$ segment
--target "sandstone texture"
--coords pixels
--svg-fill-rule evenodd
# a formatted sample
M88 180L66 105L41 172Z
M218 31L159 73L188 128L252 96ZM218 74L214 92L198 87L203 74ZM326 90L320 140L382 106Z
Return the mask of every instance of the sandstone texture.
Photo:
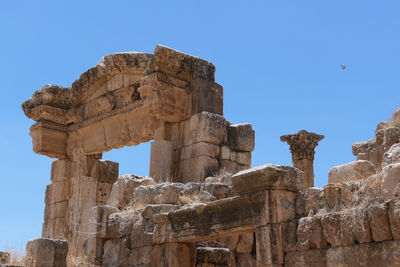
M163 46L157 46L153 54L130 52L105 56L97 65L81 75L70 87L47 85L37 91L22 106L24 113L36 122L30 129L34 152L57 159L51 165L51 183L46 188L42 237L27 242L26 267L67 266L154 267L349 266L398 266L400 261L400 110L395 113L392 121L378 123L373 140L353 144L353 154L357 157L356 161L333 167L329 172L329 183L322 188L314 187L314 163L315 149L324 136L302 130L297 133L281 136L281 141L289 144L294 167L268 164L251 168L252 152L255 147L255 133L250 123L232 124L223 115L223 87L215 82L215 65L204 60ZM102 159L103 153L112 149L137 145L151 140L149 178L130 174L120 175L118 163ZM7 253L0 253L0 263L8 264Z
M375 169L373 164L369 161L365 160L359 160L346 164L334 167L329 171L328 178L328 182L331 183L349 182L367 178L375 173Z
M0 264L6 264L10 263L10 253L6 252L0 252Z
M68 243L63 240L58 240L42 238L31 240L27 243L26 252L26 265L34 267L49 267L58 266L62 267L66 266L66 259L68 248Z

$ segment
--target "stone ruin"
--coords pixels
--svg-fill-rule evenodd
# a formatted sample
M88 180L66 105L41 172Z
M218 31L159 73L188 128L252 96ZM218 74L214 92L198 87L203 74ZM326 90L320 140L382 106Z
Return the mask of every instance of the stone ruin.
M104 57L96 66L84 73L68 88L48 84L33 94L32 98L22 104L25 114L37 122L30 128L34 152L57 159L52 163L51 182L46 189L44 219L42 237L27 242L27 266L112 266L151 267L294 266L394 266L400 264L400 112L389 122L379 123L373 140L353 144L353 154L358 157L356 161L332 168L329 173L329 183L323 189L314 187L313 163L316 145L324 136L302 130L296 134L282 136L280 140L290 145L294 167L268 164L250 168L255 136L251 124L232 124L223 117L223 88L214 81L215 66L204 60L158 45L153 54L139 53L120 53ZM102 160L102 153L115 148L137 145L152 140L149 177L142 177L131 174L119 175L117 162Z

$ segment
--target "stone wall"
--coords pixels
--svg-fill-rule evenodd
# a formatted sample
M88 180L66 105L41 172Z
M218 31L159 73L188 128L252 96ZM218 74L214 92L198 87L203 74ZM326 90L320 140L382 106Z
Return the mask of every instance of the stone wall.
M267 164L250 169L255 136L251 124L232 124L223 117L223 88L214 81L215 66L204 60L158 45L153 54L137 53L122 53L106 56L94 67L83 74L68 88L47 84L22 105L25 114L36 122L31 128L34 152L56 158L51 167L51 184L46 187L44 220L42 238L28 242L27 253L30 266L132 266L137 267L158 266L178 267L267 266L396 266L400 260L399 247L400 233L400 111L396 112L392 121L380 123L377 127L374 140L353 144L353 154L358 157L356 161L331 168L329 172L329 184L321 188L314 188L313 160L316 146L324 136L302 130L296 134L282 136L281 140L290 145L294 167ZM151 141L150 177L141 177L131 174L119 175L118 163L102 159L102 152Z
M359 158L353 162L334 167L329 172L329 184L322 188L308 188L298 196L296 207L298 219L296 235L296 245L289 249L285 258L286 266L397 266L400 260L399 247L399 231L400 211L399 187L400 177L397 172L400 159L398 151L400 140L400 127L392 122L383 122L378 125L375 138L370 141L353 144L353 153Z
M251 167L251 152L254 148L254 132L250 124L232 124L223 117L223 88L214 81L215 68L213 64L201 59L158 45L153 54L130 52L105 56L97 65L84 73L68 88L55 85L47 85L33 94L32 98L22 104L25 114L36 122L30 129L34 152L58 159L52 163L51 184L46 187L45 210L42 237L47 238L69 240L68 260L83 256L94 262L101 262L105 240L99 231L98 217L109 200L119 201L117 194L112 192L113 183L118 182L121 188L124 181L118 181L118 163L102 160L102 153L112 149L135 145L153 140L151 145L150 174L154 179L152 183L171 182L175 183L202 182L210 176L226 173L232 173Z

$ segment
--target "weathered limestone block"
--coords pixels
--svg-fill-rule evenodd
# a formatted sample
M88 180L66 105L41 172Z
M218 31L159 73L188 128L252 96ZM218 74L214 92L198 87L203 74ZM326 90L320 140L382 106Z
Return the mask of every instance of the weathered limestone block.
M287 222L280 224L279 227L281 227L282 235L283 248L285 252L292 251L296 249L297 243L297 236L298 220L294 219Z
M178 204L180 192L183 190L184 185L180 183L163 183L161 184L152 185L146 186L140 186L135 188L133 192L133 199L136 204L140 204L145 206L149 204Z
M304 201L305 208L304 215L307 215L312 211L316 214L318 210L325 206L326 205L326 201L324 195L323 189L314 187L310 187L305 190L304 195L305 200Z
M321 223L323 231L323 236L326 241L334 247L342 245L340 233L340 218L341 214L339 213L330 213L326 215L321 217Z
M125 211L113 213L109 214L107 222L106 233L106 237L117 238L121 237L122 236L131 235L132 228L134 223L139 217L140 216L137 211L133 210L127 210L129 211Z
M33 108L43 104L51 106L60 108L64 108L68 106L71 100L69 93L68 88L56 85L48 84L44 86L39 90L35 91L35 92L32 96L32 98L22 104L22 107L26 115L30 117Z
M144 106L150 115L159 120L170 122L178 122L186 119L190 117L190 100L191 102L190 94L186 88L177 87L165 80L169 78L160 73L155 73L144 77L141 81L141 85L138 89L139 94L144 100Z
M108 183L97 183L97 187L96 202L99 204L106 204L110 196L112 188L112 184Z
M119 163L100 159L97 157L101 157L101 154L99 155L84 156L75 160L74 168L75 167L79 169L75 170L73 177L82 176L86 176L95 178L98 182L102 183L106 183L113 184L118 178L119 167Z
M42 230L42 237L49 238L61 239L65 239L67 235L66 226L66 221L65 217L57 217L59 218L48 219L43 223Z
M391 124L397 127L400 126L400 109L397 109L393 114L391 120Z
M295 168L287 166L275 165L269 164L264 165L241 171L236 174L232 176L232 181L234 189L238 194L245 194L256 190L269 189L284 189L294 191L296 192L303 188L303 176L301 171Z
M129 131L127 123L123 114L120 114L120 115L109 117L102 120L101 123L104 129L105 133L105 145L108 147L117 148L121 148L127 144L130 140Z
M255 255L249 254L237 254L237 261L236 266L239 267L257 267L257 263Z
M115 100L113 95L110 94L91 100L83 106L83 115L84 119L88 119L110 111L114 108L115 104Z
M217 239L217 247L220 246L226 248L227 248L231 251L235 251L239 240L239 235L231 235L229 236L228 236Z
M149 116L149 112L148 107L141 106L129 111L125 115L125 121L126 119L129 135L129 141L126 145L136 145L142 143L147 142L153 139L155 130L159 125L159 121L155 118L153 116Z
M44 238L39 238L28 241L26 248L26 266L35 267L55 267L53 266L62 267L66 267L66 258L68 249L68 245L67 241L63 240L50 239Z
M132 249L129 258L129 265L135 266L145 264L150 264L151 260L151 254L153 250L154 247L152 246L143 246L145 247L140 247Z
M354 181L364 179L376 173L374 165L370 161L364 160L358 160L353 162L341 165L331 168L328 174L328 183L338 183Z
M241 165L245 165L250 166L251 164L251 152L239 152L231 151L230 154L229 160L239 164Z
M394 164L390 164L383 168L382 173L382 178L381 191L383 199L386 200L392 199L394 196L396 186L400 183L400 163L396 163Z
M340 201L346 206L350 206L356 199L357 201L357 193L356 193L360 188L360 184L358 183L344 183L340 184Z
M235 194L232 186L227 185L223 184L209 183L211 184L206 184L205 189L207 191L217 199L217 200L225 198L233 197Z
M67 211L68 205L68 201L62 201L58 202L46 205L44 215L45 222L48 219L52 219L56 218L65 217Z
M400 128L396 127L386 127L384 130L384 134L383 149L384 151L388 151L391 147L391 146L400 141Z
M339 212L329 213L321 217L321 223L323 230L323 236L326 241L331 244L332 247L344 246L348 246L352 245L356 242L361 243L371 242L372 240L370 228L368 221L368 217L362 210L358 209L351 209Z
M207 263L220 264L220 265L235 266L235 257L233 253L228 249L224 248L204 247L198 247L197 250L197 256L196 260L197 264Z
M202 183L196 183L190 182L185 184L180 194L180 202L185 205L188 199L190 204L190 202L196 203L201 202L199 203L204 203L212 201L214 201L217 199L209 192L208 192Z
M171 177L173 176L173 165L172 167L173 159L173 149L171 141L161 140L157 140L151 143L150 167L149 175L159 182L164 182L171 181Z
M394 239L400 239L400 202L397 200L391 200L389 204L389 209L388 211L391 228L391 231Z
M30 136L32 137L33 147L34 152L54 158L59 158L61 159L66 157L66 151L67 131L66 127L62 125L55 123L47 121L40 121L30 127Z
M132 195L135 188L141 186L153 185L155 183L153 179L148 177L142 177L134 175L129 174L125 175L119 177L117 181L113 184L109 200L108 200L107 204L118 208L122 208L134 200Z
M220 159L223 160L230 160L230 156L231 150L228 146L224 145L222 147L221 145L220 152Z
M191 158L180 162L180 170L179 177L183 183L190 182L202 182L205 178L214 174L218 171L219 164L217 159L206 156L201 156L199 157Z
M340 184L326 184L328 185L324 186L323 191L326 203L330 208L332 208L337 205L340 201L340 188L341 190Z
M260 225L265 225L269 223L278 223L285 222L295 217L295 205L296 193L284 190L273 190L271 191L259 191L251 194L210 202L206 204L198 204L190 206L171 212L157 223L154 233L154 242L158 243L173 242L197 242L220 237L224 235L230 235L250 231L254 231L255 226ZM185 231L185 236L180 234Z
M8 264L10 261L10 253L8 252L0 252L0 264Z
M231 149L239 151L246 151L250 152L254 150L255 137L255 133L253 129L251 124L233 124L228 126L228 144Z
M82 120L82 116L75 111L77 110L71 109L67 110L62 108L53 107L48 105L41 105L31 109L29 116L32 119L36 121L42 120L49 121L63 125L68 125L68 124L77 122L81 120Z
M196 114L200 112L205 111L223 116L223 87L215 82L207 80L203 78L195 78L191 81L190 85L192 89L191 92L191 98L192 114Z
M170 204L159 204L155 205L150 205L146 206L146 207L141 214L144 219L150 219L156 214L163 213L167 213L175 210L179 208L179 206Z
M56 182L46 186L45 201L46 205L52 204L63 201L68 200L70 196L70 181L68 180L62 180L58 182Z
M237 244L236 251L237 253L250 254L252 250L254 239L254 233L250 232L248 233L242 234L239 236L239 240Z
M114 207L108 206L104 205L106 206L97 206L93 208L92 209L92 217L94 221L94 222L91 223L94 224L95 231L96 235L97 236L101 238L109 238L114 237L114 236L110 234L110 230L108 228L108 219L109 215L118 212L118 209Z
M318 266L321 267L327 266L327 260L326 256L327 250L325 249L311 249L313 250L300 251L296 251L288 252L285 257L285 266L290 267Z
M349 211L345 211L341 212L340 223L340 237L342 245L343 246L349 246L353 245L356 241L355 231L356 221L358 219L351 210ZM363 232L369 232L369 229L365 229L368 230ZM359 222L357 226L361 224ZM361 217L360 220L362 219Z
M296 251L287 253L285 259L285 266L294 266L298 267L307 266L365 266L369 267L380 266L397 266L400 259L400 255L398 251L399 241L386 241L382 242L378 242L363 244L358 244L346 247L335 247L327 249L316 249L305 251Z
M97 178L98 182L104 183L108 183L113 184L118 178L119 167L119 163L111 161L101 160L96 160L95 163L96 163L95 167L92 171L92 176Z
M111 150L111 147L106 147L105 131L101 121L97 121L92 123L88 125L83 126L77 129L77 132L80 137L81 145L84 153L91 154L97 154L105 152Z
M376 170L382 170L380 169L389 163L385 162L381 167L382 162L385 161L390 160L390 154L389 158L385 159L384 153L390 149L392 145L399 142L400 134L400 128L391 126L387 123L380 123L377 127L375 134L375 138L371 140L354 144L353 145L353 154L359 159L368 160L372 162L375 166Z
M387 166L388 165L395 163L400 163L400 143L397 143L391 146L391 147L383 156L382 166L383 168Z
M204 142L199 142L182 148L181 156L181 160L183 160L200 157L201 156L207 156L211 158L215 158L219 155L220 151L219 146Z
M256 240L256 248L257 262L257 266L269 266L284 265L284 248L283 239L282 224L269 224L269 225L257 227L255 232Z
M147 266L154 267L167 267L174 266L178 267L195 266L196 259L195 258L196 253L195 248L192 244L180 243L169 243L167 244L154 246L150 256L150 264Z
M343 213L341 220L341 234L343 239L350 239L354 243L352 235L355 239L359 243L368 243L372 242L372 234L370 228L369 217L365 210L361 209L353 209Z
M105 242L103 247L104 251L102 258L102 266L107 267L120 267L127 266L130 253L130 243L129 245L130 240L129 237L125 237L121 238L115 239L110 239Z
M308 245L312 248L323 248L327 247L327 243L324 238L322 229L321 220L321 216L315 216L311 217L304 217L300 219L298 223L297 234L297 239L300 244Z
M153 238L154 223L149 222L142 220L137 220L133 222L131 237L130 242L132 250L134 248L135 248L154 245Z
M390 240L394 237L392 237L391 228L388 211L388 206L384 203L380 204L369 207L368 212L370 225L371 229L372 237L374 241L378 242L386 240Z
M78 168L78 167L74 161L67 159L60 159L52 162L51 171L51 181L54 183L71 177L74 169Z
M331 248L327 250L326 258L327 262L326 266L365 266L369 267L380 266L397 266L400 261L400 254L398 248L399 244L398 241L386 241L384 242L378 242L363 244L359 244L347 247ZM304 265L307 266L312 266L310 265Z
M206 80L213 81L214 79L215 66L211 63L197 57L191 56L161 45L157 45L154 51L152 58L145 71L145 75L149 75L155 72L160 72L170 76L176 79L184 81L190 81L195 78L200 78Z
M184 146L194 144L200 142L204 142L212 144L219 145L225 142L227 135L227 123L224 117L212 113L206 112L202 112L192 116L190 119L184 122L185 133L184 134Z
M250 168L250 165L245 165L239 164L236 162L235 162L228 160L221 160L220 163L219 167L220 171L234 174L240 171L245 170Z

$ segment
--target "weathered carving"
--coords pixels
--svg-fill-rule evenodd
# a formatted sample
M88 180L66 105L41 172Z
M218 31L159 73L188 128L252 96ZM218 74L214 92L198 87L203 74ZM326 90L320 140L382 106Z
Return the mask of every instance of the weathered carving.
M314 133L310 133L304 130L302 130L295 134L285 135L280 137L281 141L289 144L292 157L293 166L303 171L305 181L303 189L314 186L314 178L313 163L315 151L315 147L319 144L317 143L325 137L323 135L319 135Z

